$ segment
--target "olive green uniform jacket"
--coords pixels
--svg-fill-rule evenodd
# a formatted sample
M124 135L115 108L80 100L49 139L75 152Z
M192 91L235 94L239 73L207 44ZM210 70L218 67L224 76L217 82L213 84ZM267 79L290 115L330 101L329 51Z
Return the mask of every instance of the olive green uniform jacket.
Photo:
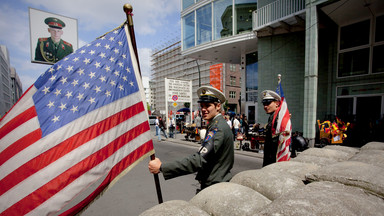
M38 61L50 62L55 63L60 60L62 59L69 54L73 52L73 48L71 44L61 39L59 43L55 46L55 45L53 41L50 37L48 38L39 38L38 41L35 52L35 60Z
M199 151L183 159L168 163L162 164L161 169L165 180L180 176L197 172L196 180L200 182L202 189L216 183L223 182L228 182L232 177L230 170L232 169L234 161L234 152L233 135L231 130L221 114L217 114L207 126L207 132Z

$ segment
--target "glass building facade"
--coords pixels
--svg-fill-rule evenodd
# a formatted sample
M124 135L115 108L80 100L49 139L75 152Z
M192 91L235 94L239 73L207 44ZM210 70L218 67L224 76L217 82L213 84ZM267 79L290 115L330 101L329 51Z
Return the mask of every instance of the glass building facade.
M200 0L182 0L182 10L189 11L190 12L182 16L182 50L185 50L201 44L222 38L252 31L252 14L257 8L257 0L218 0L214 1ZM197 6L197 2L201 2Z

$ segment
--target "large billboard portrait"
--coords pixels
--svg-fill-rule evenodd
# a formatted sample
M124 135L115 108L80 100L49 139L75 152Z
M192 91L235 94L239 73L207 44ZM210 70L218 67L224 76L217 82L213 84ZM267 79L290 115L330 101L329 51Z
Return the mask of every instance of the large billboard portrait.
M30 27L31 61L35 63L54 64L73 52L78 48L78 41L77 20L72 18L50 13L35 9L29 8Z

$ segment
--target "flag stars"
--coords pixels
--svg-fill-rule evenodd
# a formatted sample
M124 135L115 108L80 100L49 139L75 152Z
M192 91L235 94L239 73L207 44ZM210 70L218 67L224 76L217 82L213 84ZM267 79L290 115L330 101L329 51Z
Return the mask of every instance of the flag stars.
M73 96L72 93L73 92L67 91L66 95L65 95L68 99Z
M87 47L91 46L91 44L86 44L86 48Z
M61 116L57 116L55 115L53 119L50 121L53 121L55 124L58 120L59 122L59 117Z
M57 108L61 109L62 112L64 109L67 109L66 104L61 103L61 105Z
M47 105L49 108L54 107L54 102L50 101L49 102Z
M80 53L80 54L84 54L86 51L85 50L81 50Z
M119 53L119 49L115 48L113 51L117 54Z
M108 49L106 50L110 49L110 45L108 44L107 43L104 47L106 48L104 49Z
M48 72L52 73L56 70L52 67L50 68L49 68Z
M61 90L57 89L56 90L54 93L57 97L58 96L61 94Z
M118 33L118 30L114 30L113 33L116 34Z
M109 97L111 96L111 91L108 91L108 89L105 93L106 96Z
M69 74L72 70L73 72L73 66L72 65L67 65L69 66L65 69L68 71Z
M76 72L80 75L84 75L85 73L84 74L84 69L80 69Z
M72 106L72 108L70 110L74 113L78 111L78 106L74 107L76 106Z
M49 89L49 87L44 87L44 89L42 91L44 92L44 96L45 95L50 92Z
M62 77L60 81L63 85L64 84L67 82L67 78L66 77Z
M101 63L97 62L94 64L96 68L97 68L101 67Z
M51 83L52 82L56 79L56 75L53 75L50 79Z
M90 55L94 55L95 54L95 50L91 50L89 53Z
M104 68L106 72L110 72L111 71L110 66L107 66Z
M76 62L80 59L77 57L72 60L75 62Z
M101 43L98 43L94 46L99 47L101 46Z
M119 91L123 91L124 90L123 85L119 85L118 88L121 90Z
M113 42L111 41L114 41L114 37L110 37L109 40L109 41Z
M95 103L95 98L92 98L92 97L88 100L91 104Z
M103 53L100 53L99 57L104 58L106 58L106 54L102 52Z
M90 59L88 58L86 58L82 61L86 64L89 64L90 63Z
M82 87L84 87L84 89L90 88L90 83L85 82Z
M97 72L90 72L89 75L90 78L94 78L96 76L95 73Z
M106 77L104 76L102 76L98 79L102 82L105 82L106 81Z
M130 70L127 66L126 70L129 74L130 72Z
M116 83L113 79L110 83L111 86L115 86L116 84Z
M125 81L127 81L127 76L123 76L122 79Z
M110 59L109 59L112 63L116 61L114 57L110 57Z
M68 61L69 59L69 57L67 57L63 59L65 60L63 61Z
M74 80L71 84L74 86L78 85L79 84L79 80Z
M58 65L56 69L59 70L62 68L62 65Z
M104 36L99 39L103 40L105 39L105 36Z
M130 84L133 88L134 84L131 80Z
M79 101L83 99L84 98L84 94L79 93L77 97L76 97Z
M95 89L94 89L96 93L102 92L101 91L101 87L97 86L96 85Z
M125 60L127 58L126 55L127 54L123 54L122 56Z
M118 41L119 46L122 46L124 44L120 41Z
M119 76L120 74L120 72L118 71L116 71L114 72L115 76Z
M120 62L117 64L121 67L123 67L125 65L121 62Z

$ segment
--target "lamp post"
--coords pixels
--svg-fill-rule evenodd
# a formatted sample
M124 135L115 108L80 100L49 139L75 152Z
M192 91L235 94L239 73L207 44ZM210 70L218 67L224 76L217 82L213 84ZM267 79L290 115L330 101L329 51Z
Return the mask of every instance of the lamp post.
M197 59L195 59L197 65L199 78L199 87L201 87L201 78L200 69Z

